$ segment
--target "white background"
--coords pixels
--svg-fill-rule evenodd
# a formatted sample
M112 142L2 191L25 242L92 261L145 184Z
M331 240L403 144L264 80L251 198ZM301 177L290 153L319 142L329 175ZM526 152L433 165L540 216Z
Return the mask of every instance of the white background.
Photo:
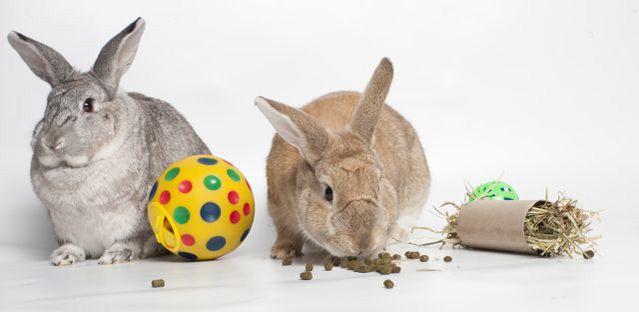
M215 154L234 162L253 184L258 211L253 231L243 246L232 254L216 262L184 264L169 257L110 267L98 267L94 260L72 268L52 268L46 258L55 245L46 212L33 193L29 179L31 131L44 112L49 86L35 77L5 40L0 41L0 158L0 308L82 308L91 303L105 309L136 303L135 308L220 308L222 302L232 308L260 307L290 309L305 301L315 308L336 308L366 302L379 309L420 303L429 308L457 308L472 301L475 309L496 308L538 309L546 304L569 309L589 309L614 304L628 309L630 287L637 278L635 240L639 231L637 189L639 70L639 3L633 1L308 1L3 1L0 5L0 35L15 30L53 47L79 68L88 70L104 43L140 15L148 23L136 59L120 86L171 102L186 117ZM595 232L604 234L596 259L543 259L497 253L430 248L422 250L432 255L455 254L455 264L438 273L419 273L405 269L396 280L398 287L391 291L381 290L382 277L336 272L304 284L295 280L300 268L283 268L267 258L275 233L266 212L265 161L274 131L252 103L258 94L298 107L325 93L338 90L362 90L378 60L385 55L395 63L395 79L387 102L410 120L422 139L433 175L432 193L424 211L447 200L462 201L465 181L475 185L501 176L513 185L524 199L543 198L546 188L553 197L560 190L581 201L585 209L602 210L603 223L594 224ZM166 289L150 291L149 280L160 275L168 279ZM441 227L442 221L425 211L419 223ZM548 302L531 304L529 295Z

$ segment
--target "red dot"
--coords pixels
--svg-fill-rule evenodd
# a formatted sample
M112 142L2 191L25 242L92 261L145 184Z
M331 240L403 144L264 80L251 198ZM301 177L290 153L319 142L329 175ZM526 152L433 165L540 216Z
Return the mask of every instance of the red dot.
M194 245L195 241L194 237L192 235L188 234L183 234L181 238L183 243L188 246L190 246Z
M238 211L233 211L230 216L230 222L234 224L238 223L240 220L241 215L240 214Z
M170 201L171 197L171 196L169 191L164 191L160 194L159 198L159 202L162 204L166 204Z
M232 191L228 193L228 199L231 204L236 204L238 203L240 198L239 197L238 193L236 191Z
M243 207L243 212L245 216L248 216L250 214L251 210L250 205L247 203L245 203Z
M192 187L192 183L190 181L186 180L183 180L178 186L178 190L183 193L187 193L191 191Z

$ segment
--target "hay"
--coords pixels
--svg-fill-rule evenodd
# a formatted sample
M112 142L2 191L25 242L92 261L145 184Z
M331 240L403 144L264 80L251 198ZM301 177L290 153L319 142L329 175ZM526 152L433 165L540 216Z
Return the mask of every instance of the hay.
M591 248L595 245L594 238L586 236L590 231L591 217L597 216L595 212L586 211L579 208L576 200L559 195L557 200L553 202L549 201L541 201L534 206L527 212L524 225L524 232L527 243L536 253L542 256L556 256L563 255L572 256L577 254L583 255L586 250L581 246L588 245L587 248Z
M577 201L560 194L556 201L548 201L547 196L545 201L541 201L527 212L524 224L524 234L528 244L538 255L547 257L565 255L571 257L575 255L583 255L596 245L594 241L600 237L586 235L591 231L590 226L593 218L598 218L598 213L579 208ZM452 202L446 202L434 210L446 220L446 225L440 232L427 227L414 227L414 229L422 229L446 235L444 239L419 245L423 246L435 244L450 244L454 247L466 247L460 239L457 230L459 213L462 207ZM454 211L450 213L441 211L446 207L453 207Z

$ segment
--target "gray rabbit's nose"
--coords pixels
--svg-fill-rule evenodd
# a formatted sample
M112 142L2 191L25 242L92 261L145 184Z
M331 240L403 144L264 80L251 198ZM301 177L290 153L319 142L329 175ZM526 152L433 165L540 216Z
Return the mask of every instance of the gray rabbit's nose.
M58 150L62 148L64 146L65 140L63 137L54 138L54 139L50 141L43 139L43 142L42 142L45 147L52 150ZM52 142L54 143L49 143Z

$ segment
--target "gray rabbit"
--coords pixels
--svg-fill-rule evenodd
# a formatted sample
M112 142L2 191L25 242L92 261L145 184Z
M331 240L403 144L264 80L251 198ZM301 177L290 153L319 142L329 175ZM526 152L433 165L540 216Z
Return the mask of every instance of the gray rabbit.
M124 262L161 253L162 249L156 242L146 217L147 197L154 181L169 164L187 156L197 154L209 154L209 150L185 119L168 103L136 93L127 93L117 86L134 59L145 25L143 18L139 18L104 45L91 70L83 73L75 70L56 50L16 32L8 34L9 42L36 75L50 84L52 89L48 97L44 118L36 125L31 142L33 150L31 178L35 192L48 210L60 246L50 256L53 265L67 265L79 262L91 257L100 257L98 263L107 264Z

